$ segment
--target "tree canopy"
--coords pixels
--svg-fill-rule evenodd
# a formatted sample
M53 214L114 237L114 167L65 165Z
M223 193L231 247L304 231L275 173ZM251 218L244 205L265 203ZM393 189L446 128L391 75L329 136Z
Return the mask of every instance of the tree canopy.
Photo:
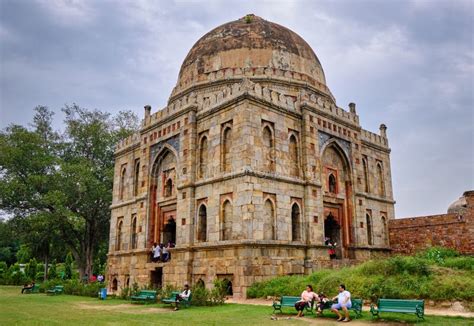
M10 223L20 236L21 243L27 243L34 256L44 259L46 272L48 260L54 252L62 251L63 258L68 250L73 254L81 275L91 275L94 258L98 251L108 240L109 221L110 213L109 209L112 199L112 194L114 159L114 146L121 139L138 130L138 119L131 111L121 112L114 116L102 111L84 109L75 104L63 107L65 128L64 132L55 131L52 126L54 112L43 106L38 106L31 127L12 125L0 132L0 209L12 216ZM2 229L0 223L0 232L7 232Z

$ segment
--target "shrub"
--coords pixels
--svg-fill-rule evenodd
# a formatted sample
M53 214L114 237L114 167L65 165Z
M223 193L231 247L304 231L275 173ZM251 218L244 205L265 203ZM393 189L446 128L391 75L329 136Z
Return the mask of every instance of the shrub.
M429 260L435 262L440 265L443 264L444 260L449 257L456 257L460 255L456 250L450 248L442 247L432 247L430 248L420 252L418 256Z
M48 271L48 279L56 279L58 277L56 265L56 260L54 260L51 264Z
M474 271L474 257L466 256L462 256L464 257L448 257L444 259L444 261L443 266L451 268L459 269L463 270Z
M71 279L73 275L73 269L72 265L73 263L73 258L71 253L69 252L66 257L66 260L64 266L64 279Z
M44 272L40 271L41 272L37 272L34 279L37 281L35 282L40 282L44 280Z

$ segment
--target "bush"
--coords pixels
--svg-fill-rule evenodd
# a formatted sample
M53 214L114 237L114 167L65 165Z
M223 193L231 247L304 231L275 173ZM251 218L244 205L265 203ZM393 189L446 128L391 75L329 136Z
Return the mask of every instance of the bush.
M206 306L219 305L224 303L227 292L228 283L222 280L215 279L213 289L209 290L202 286L198 285L193 287L191 291L192 291L192 304L196 306Z
M459 269L463 270L474 271L474 257L466 256L462 256L464 257L449 257L444 259L444 261L443 266L451 268Z
M420 252L418 256L429 260L437 263L438 264L443 264L443 263L446 258L453 257L457 257L461 254L455 250L450 248L440 247L432 247L430 248Z
M419 298L437 300L473 300L474 294L474 288L473 257L459 256L451 250L440 250L440 255L443 259L443 266L438 266L436 262L425 257L420 253L413 257L407 256L397 256L386 259L368 261L357 266L335 270L321 270L306 276L281 276L261 282L254 283L247 291L247 295L252 298L259 297L288 295L299 296L307 284L312 284L315 291L322 291L329 297L337 294L337 288L340 283L344 283L354 298L358 297L375 301L379 298L394 298L409 299Z
M56 279L58 277L56 265L56 260L54 260L49 267L48 274L48 279Z

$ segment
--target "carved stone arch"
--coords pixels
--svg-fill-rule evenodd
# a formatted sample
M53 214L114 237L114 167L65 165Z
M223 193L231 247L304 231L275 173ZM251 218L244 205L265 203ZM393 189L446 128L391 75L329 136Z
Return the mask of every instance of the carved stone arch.
M377 180L378 184L377 187L378 191L378 195L382 197L385 196L385 182L383 166L382 162L378 161L376 165L377 167Z
M232 202L229 198L225 198L222 203L221 207L220 222L220 226L221 234L220 239L224 241L226 240L230 240L232 239L232 235L233 213L233 209Z
M201 203L198 208L197 213L198 211L197 220L197 241L202 242L206 242L207 240L207 222L208 218L207 213L207 207L205 203Z
M348 174L352 176L352 166L350 158L349 160L349 155L343 148L336 139L331 139L321 147L321 157L323 156L325 151L329 148L332 148L338 152L343 159L344 162L346 166Z
M233 131L233 127L231 122L222 125L221 138L221 170L224 172L231 172L232 168L232 155Z
M204 178L207 176L207 172L209 163L209 141L207 133L205 133L200 136L199 140L198 167L198 177L200 178Z
M291 214L291 241L302 241L302 232L303 234L302 225L302 209L301 204L297 201L295 200L291 202L291 210L290 208Z
M152 164L151 163L149 167L150 171L149 175L152 179L154 170L153 172L154 167L159 166L158 161L160 159L164 158L164 157L168 150L171 154L173 154L176 160L176 163L177 167L176 169L178 172L179 168L179 159L178 161L179 155L177 151L176 151L174 147L169 144L165 143L151 160Z
M148 207L149 211L147 227L147 242L150 246L154 242L159 240L160 235L163 228L161 217L162 218L158 201L169 200L175 199L178 193L172 189L176 189L176 180L178 180L179 166L178 154L174 148L168 144L163 144L162 148L154 155L149 168L149 194L148 199L149 203ZM171 179L171 194L166 190L165 183ZM172 169L168 169L171 165Z
M368 213L366 213L366 221L367 239L367 243L369 246L373 245L373 227L372 218L370 214Z
M122 200L124 199L125 190L126 186L126 178L127 166L125 163L121 168L120 172L119 191L119 199Z
M262 121L262 130L261 128L262 135L263 149L262 158L263 162L263 167L266 172L274 172L275 168L275 134L274 125L271 123L266 121Z
M288 140L289 158L288 158L290 162L290 176L297 177L301 176L300 175L301 159L301 155L300 142L299 135L294 131L290 131L288 135Z
M263 215L264 219L263 224L263 236L264 240L276 240L277 236L276 223L276 204L274 199L270 195L264 197L264 205L263 209L264 213Z
M130 241L131 245L131 249L135 249L137 248L138 240L138 218L136 214L134 214L132 215L131 224Z
M123 240L123 218L119 218L117 222L116 233L116 242L115 249L116 251L120 251L122 250Z

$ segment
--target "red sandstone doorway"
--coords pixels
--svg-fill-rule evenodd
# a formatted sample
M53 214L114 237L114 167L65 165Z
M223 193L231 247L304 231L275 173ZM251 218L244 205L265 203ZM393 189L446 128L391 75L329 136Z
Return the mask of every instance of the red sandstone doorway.
M161 242L166 245L170 240L174 245L176 242L176 210L173 210L169 211L163 212L162 219L163 229L162 227Z
M330 205L324 207L324 236L330 239L331 243L336 244L335 248L336 252L336 259L340 259L346 256L346 250L343 240L343 222L342 205Z

